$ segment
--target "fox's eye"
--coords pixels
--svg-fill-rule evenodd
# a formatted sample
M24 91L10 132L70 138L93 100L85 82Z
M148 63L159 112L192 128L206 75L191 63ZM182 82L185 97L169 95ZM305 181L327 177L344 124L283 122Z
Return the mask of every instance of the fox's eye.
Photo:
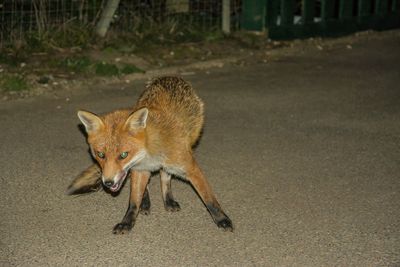
M100 158L104 159L105 158L105 154L102 152L97 152L97 156Z
M120 159L124 159L128 156L128 152L124 152L120 154Z

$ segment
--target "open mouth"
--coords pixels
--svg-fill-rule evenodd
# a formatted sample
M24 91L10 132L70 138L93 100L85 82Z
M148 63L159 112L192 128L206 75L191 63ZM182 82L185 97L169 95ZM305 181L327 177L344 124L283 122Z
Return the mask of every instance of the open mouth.
M122 172L116 180L118 180L116 181L118 182L114 183L114 185L109 188L112 192L116 192L119 191L127 175L126 171L125 173L124 171L123 174Z
M120 188L122 183L120 182L119 182L115 184L111 187L110 186L110 190L113 192L115 192L119 191Z

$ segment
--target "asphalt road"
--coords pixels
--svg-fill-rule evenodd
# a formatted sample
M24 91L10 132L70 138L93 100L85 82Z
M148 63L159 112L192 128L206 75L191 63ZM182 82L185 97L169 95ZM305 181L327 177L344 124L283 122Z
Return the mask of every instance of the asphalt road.
M158 176L150 181L151 213L148 217L140 214L132 233L118 237L112 234L112 227L122 219L128 204L129 187L125 186L117 198L102 191L78 197L65 196L64 192L72 178L91 163L84 137L78 128L77 109L82 108L99 113L133 105L143 87L144 81L135 82L127 86L99 87L55 99L46 97L0 103L0 179L1 183L0 266L400 266L400 38L399 34L355 44L350 49L319 50L315 48L271 62L218 69L186 76L206 103L206 125L196 156L224 209L234 222L235 232L224 232L216 227L201 201L189 185L173 180L173 192L182 209L177 213L168 213L163 209Z

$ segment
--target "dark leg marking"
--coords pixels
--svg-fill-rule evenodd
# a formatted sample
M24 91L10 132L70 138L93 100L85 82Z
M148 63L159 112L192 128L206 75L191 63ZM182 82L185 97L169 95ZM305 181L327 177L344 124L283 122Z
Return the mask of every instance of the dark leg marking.
M180 210L180 206L179 203L174 200L172 195L171 191L168 191L165 197L164 205L166 210L171 212L175 212Z
M139 213L145 215L149 215L150 213L150 208L151 204L148 190L146 187L145 193L144 191L142 202L140 206Z
M162 193L164 204L166 210L171 212L175 212L180 210L180 206L179 203L174 200L171 188L171 174L168 173L164 171L160 171L161 179L161 185Z
M216 205L212 203L207 203L206 206L218 227L221 228L226 231L233 231L233 225L231 220L221 209L221 208Z
M137 209L135 204L133 203L129 203L129 206L127 211L121 223L118 223L113 229L113 234L124 234L130 231L133 227L135 220L136 209Z

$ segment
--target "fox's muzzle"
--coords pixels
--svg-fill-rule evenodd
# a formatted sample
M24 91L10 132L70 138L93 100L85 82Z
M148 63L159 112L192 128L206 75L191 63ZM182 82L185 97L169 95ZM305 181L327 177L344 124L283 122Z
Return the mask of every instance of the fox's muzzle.
M104 186L108 188L112 191L115 192L119 190L125 179L127 175L127 172L125 171L121 171L112 178L104 177L103 175L102 179Z
M114 184L115 183L111 180L108 180L103 182L104 186L106 186L108 188L112 187Z

